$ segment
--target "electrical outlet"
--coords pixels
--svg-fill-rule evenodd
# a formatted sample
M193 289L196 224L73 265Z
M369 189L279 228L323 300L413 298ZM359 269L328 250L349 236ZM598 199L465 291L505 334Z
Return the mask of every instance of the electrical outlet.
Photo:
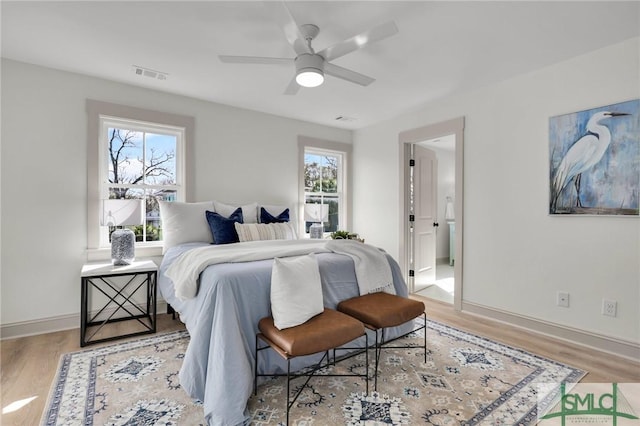
M567 292L558 291L557 294L557 305L563 307L569 307L569 293Z
M616 317L617 309L617 302L612 300L603 299L602 302L602 315L614 317Z

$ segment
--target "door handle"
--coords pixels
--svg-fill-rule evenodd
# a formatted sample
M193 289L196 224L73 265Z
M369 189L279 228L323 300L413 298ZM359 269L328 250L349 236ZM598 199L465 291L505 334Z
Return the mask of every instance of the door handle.
M433 225L435 227L439 227L439 223L438 222L434 222Z

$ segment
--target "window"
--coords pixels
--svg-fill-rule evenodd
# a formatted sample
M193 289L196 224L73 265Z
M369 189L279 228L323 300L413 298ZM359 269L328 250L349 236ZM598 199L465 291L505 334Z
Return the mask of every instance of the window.
M128 226L135 233L137 242L162 241L162 233L158 201L183 201L184 197L181 160L184 135L184 128L174 127L101 116L100 155L101 184L100 199L142 199L144 224ZM107 230L112 233L113 227L103 227L101 234L101 246L107 246L109 241Z
M346 230L348 226L347 187L348 155L351 150L351 145L300 137L300 148L302 152L302 200L302 204L318 204L326 206L326 215L322 221L323 232L333 232L339 230ZM309 235L309 228L314 222L307 216L304 220L304 233Z
M109 232L113 231L111 227L101 225L103 199L143 199L143 224L129 227L136 235L136 256L150 256L161 255L162 233L158 201L188 201L192 195L190 188L193 176L189 166L192 162L189 149L194 129L193 117L160 112L91 100L87 100L88 122L88 194L87 207L88 215L87 234L88 260L101 260L109 257L105 249L109 247Z

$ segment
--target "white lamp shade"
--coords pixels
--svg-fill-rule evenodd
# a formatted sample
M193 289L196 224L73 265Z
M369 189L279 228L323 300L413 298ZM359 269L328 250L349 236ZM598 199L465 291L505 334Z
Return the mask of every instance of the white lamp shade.
M108 199L103 201L103 207L102 212L101 225L106 226L142 225L144 222L142 200L138 199Z
M454 212L454 206L451 197L446 197L445 215L445 219L448 221L452 221L455 219Z
M304 204L304 218L306 222L326 222L328 219L328 205L324 204Z

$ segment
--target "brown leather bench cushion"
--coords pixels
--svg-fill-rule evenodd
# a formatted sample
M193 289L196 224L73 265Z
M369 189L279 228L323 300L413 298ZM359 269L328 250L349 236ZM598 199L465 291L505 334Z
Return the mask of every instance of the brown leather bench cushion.
M423 302L418 301L383 292L378 292L356 297L339 303L337 309L341 312L358 319L364 323L375 328L386 328L400 325L422 315L425 310L425 306Z
M260 320L258 326L259 330L269 341L277 346L276 350L282 349L281 355L289 358L317 353L338 347L364 335L364 325L359 321L349 316L331 309L325 308L323 312L313 317L303 324L293 327L280 330L275 327L272 317L267 317Z

